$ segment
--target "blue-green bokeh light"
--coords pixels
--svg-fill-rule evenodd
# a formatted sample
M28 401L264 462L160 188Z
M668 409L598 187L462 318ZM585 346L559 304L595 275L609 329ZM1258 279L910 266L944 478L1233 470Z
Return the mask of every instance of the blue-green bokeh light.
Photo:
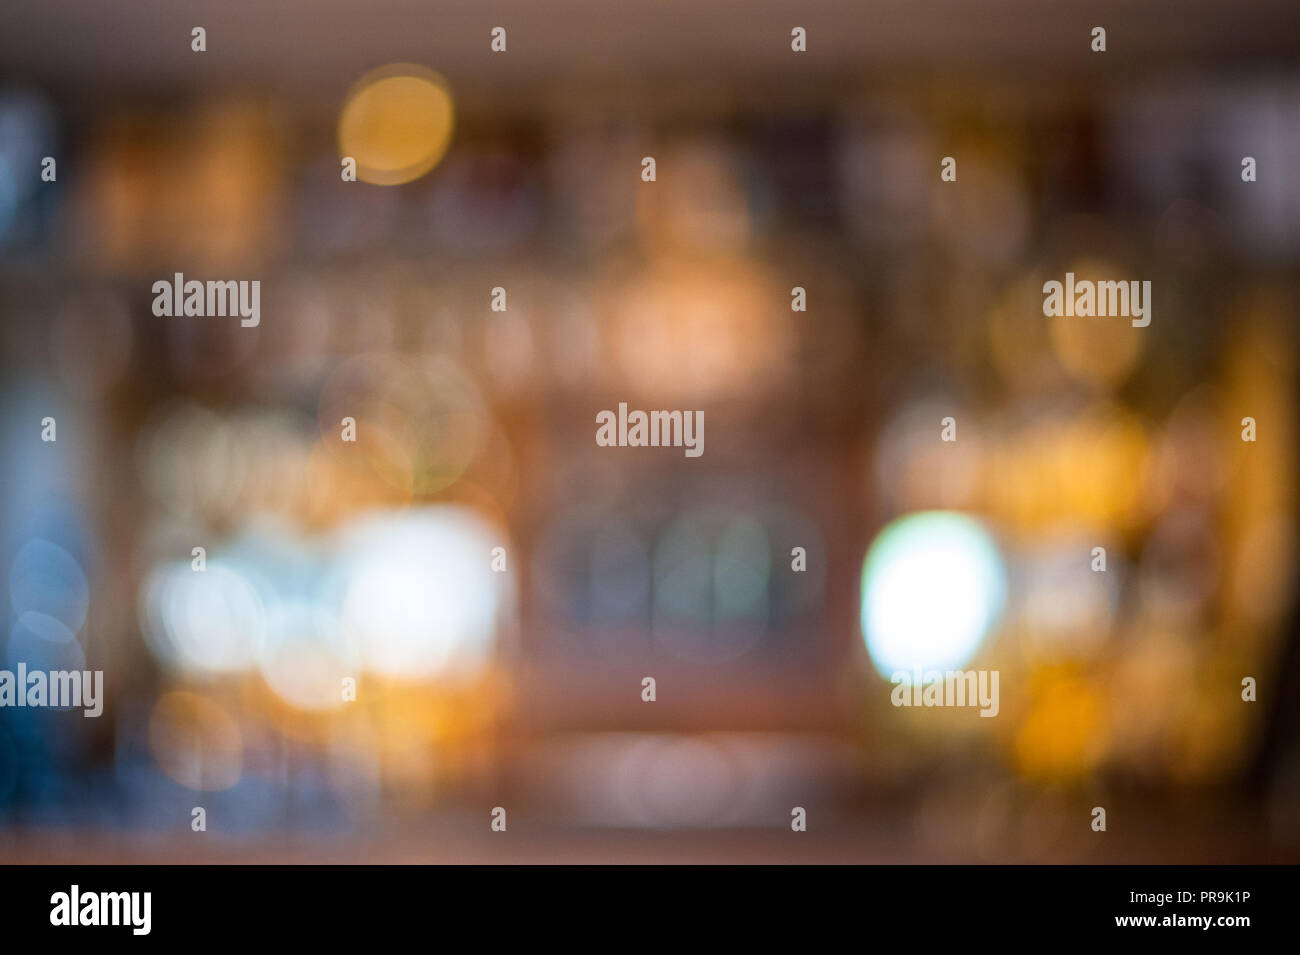
M888 524L874 539L863 565L861 589L861 626L869 654L876 669L888 678L900 671L957 669L969 662L1000 617L1006 598L1006 571L997 544L985 527L973 518L953 512L931 511L907 515Z

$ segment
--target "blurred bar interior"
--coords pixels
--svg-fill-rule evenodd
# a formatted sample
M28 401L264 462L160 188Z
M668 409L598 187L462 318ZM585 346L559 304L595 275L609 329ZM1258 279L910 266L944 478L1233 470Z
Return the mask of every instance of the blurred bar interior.
M984 3L579 2L471 4L310 2L114 5L60 0L0 12L0 586L8 595L4 664L105 671L104 715L0 709L0 858L9 861L1297 861L1300 857L1300 713L1287 688L1300 676L1296 626L1297 298L1300 293L1300 17L1294 2ZM1001 673L1000 713L892 707L889 650L863 638L875 572L924 640L960 631L955 660ZM1155 307L1150 327L1043 317L1041 283L1065 273L1150 278ZM624 401L634 408L702 408L708 423L705 455L595 446L595 413ZM174 275L261 280L261 323L155 317L150 286ZM895 555L931 542L978 556L983 590L970 595ZM1094 22L1110 32L1104 58L1087 48ZM341 182L340 155L356 156L361 182ZM939 182L942 156L958 157L958 183ZM790 833L791 806L808 808L808 833ZM58 441L41 444L36 421L56 417ZM509 810L508 834L489 831L493 806ZM945 415L960 422L955 445L937 440ZM491 52L489 30L505 25L509 52ZM808 54L790 52L794 25L808 29ZM58 157L56 183L39 181L43 156ZM1259 680L1259 703L1241 702L1244 676ZM1108 833L1088 827L1096 805L1109 808ZM641 157L656 156L657 182L641 182ZM339 441L343 417L358 421L355 445ZM1240 440L1245 415L1259 421L1259 441ZM1240 180L1245 155L1258 160L1258 182ZM1090 571L1093 547L1106 547L1107 572ZM807 289L807 312L791 311L792 287Z

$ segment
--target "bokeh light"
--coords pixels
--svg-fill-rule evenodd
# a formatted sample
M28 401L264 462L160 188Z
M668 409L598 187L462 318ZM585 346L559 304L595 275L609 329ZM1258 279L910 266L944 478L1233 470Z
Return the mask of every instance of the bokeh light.
M79 632L85 621L89 603L89 588L85 574L75 558L64 549L46 540L34 539L25 543L14 559L10 574L9 586L12 609L19 615L29 612L36 612L58 620L73 633Z
M491 570L491 550L502 542L483 521L461 507L432 507L420 512L367 517L340 531L339 552L346 556L341 571L343 591L341 622L344 629L358 640L365 666L379 674L402 679L416 679L437 675L463 675L481 670L490 657L506 597L504 577Z
M978 522L958 513L926 512L900 518L883 529L872 544L863 566L861 623L870 657L881 674L889 677L896 672L960 667L970 660L999 617L1006 596L1006 574L996 542Z
M348 94L339 119L338 135L340 155L356 159L358 179L378 185L397 185L417 179L431 170L445 154L453 130L453 106L451 94L444 80L436 72L415 64L399 63L379 68L363 76Z

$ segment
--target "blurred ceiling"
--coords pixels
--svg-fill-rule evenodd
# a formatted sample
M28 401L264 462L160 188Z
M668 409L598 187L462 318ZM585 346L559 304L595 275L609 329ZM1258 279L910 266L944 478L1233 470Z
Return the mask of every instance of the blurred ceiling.
M439 68L459 88L489 85L498 96L504 86L526 99L565 77L602 75L630 85L686 75L705 88L744 86L749 77L793 83L845 73L1007 71L1043 67L1034 84L1069 75L1097 76L1100 61L1088 50L1091 27L1108 28L1105 79L1178 63L1190 69L1292 66L1300 43L1300 4L1293 0L1146 0L685 0L384 0L234 0L184 4L168 0L44 0L38 3L6 3L0 9L0 78L32 79L54 90L108 89L279 84L287 93L338 96L337 85L378 64L406 59ZM489 52L489 29L499 25L508 29L508 54ZM801 57L790 52L790 28L807 28L809 52ZM208 53L190 52L190 29L201 24L207 31Z

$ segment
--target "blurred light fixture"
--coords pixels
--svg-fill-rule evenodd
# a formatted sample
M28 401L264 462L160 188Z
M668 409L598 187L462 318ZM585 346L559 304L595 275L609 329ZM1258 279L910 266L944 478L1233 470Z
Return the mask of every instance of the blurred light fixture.
M443 158L449 144L453 127L453 102L448 86L440 75L424 67L407 63L396 63L366 73L348 94L340 116L338 131L340 155L355 158L357 179L377 185L396 185L412 181L426 174Z
M142 587L141 614L144 635L155 657L172 667L191 675L210 676L241 671L252 665L264 634L265 610L262 599L241 568L213 560L202 573L194 571L188 561L177 561L155 567Z
M1003 561L992 537L979 522L957 513L935 511L907 515L885 526L870 547L862 572L861 626L875 668L887 677L901 670L954 668L968 662L999 617L1006 595L1006 576Z
M277 696L299 709L324 710L339 706L341 680L363 671L406 680L477 675L494 648L508 585L490 566L491 550L502 542L494 528L467 507L438 505L421 509L369 513L354 519L330 537L297 539L274 527L268 535L247 536L212 553L201 573L184 559L156 565L140 592L141 623L150 651L167 667L194 679L258 670Z
M501 542L491 527L470 510L451 505L436 505L421 510L368 515L340 533L337 552L347 557L342 572L343 597L340 620L345 636L358 641L365 669L390 677L406 679L471 674L484 667L494 648L505 592L504 575L491 571L490 553Z

